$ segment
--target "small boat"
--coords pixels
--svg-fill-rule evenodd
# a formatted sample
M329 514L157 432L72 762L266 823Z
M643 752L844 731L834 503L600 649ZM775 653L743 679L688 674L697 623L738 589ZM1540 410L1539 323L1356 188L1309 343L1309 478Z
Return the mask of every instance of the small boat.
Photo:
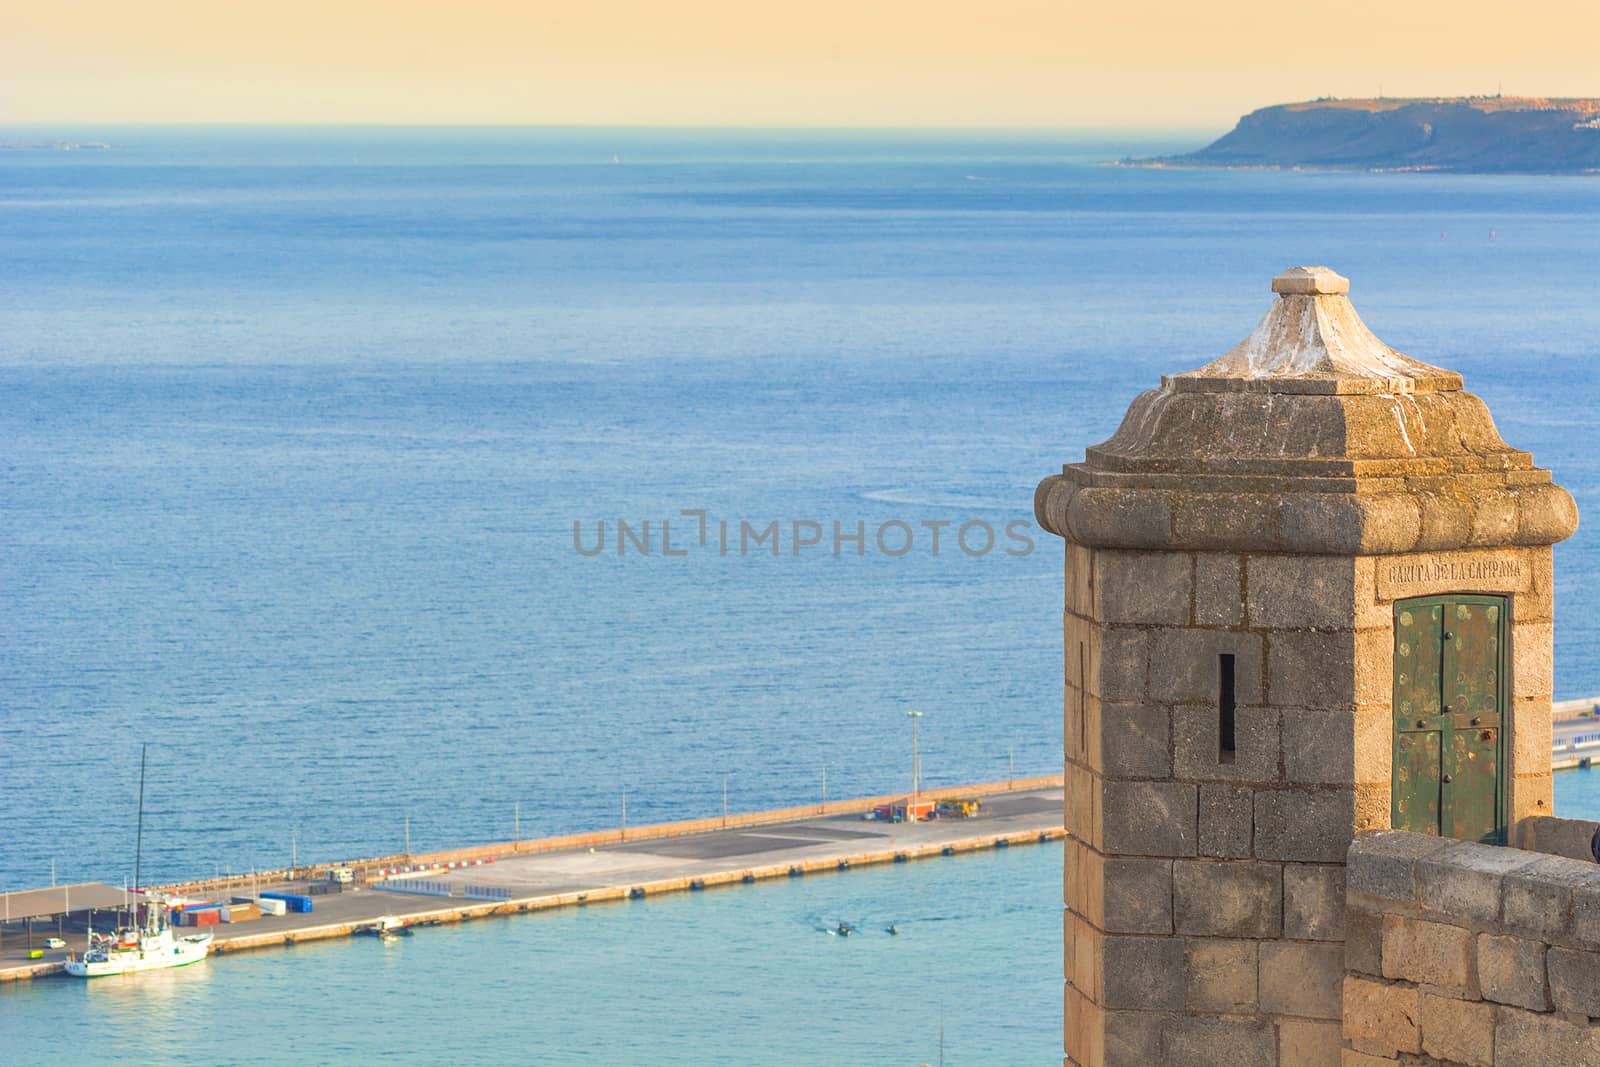
M386 940L395 938L412 936L412 931L408 928L405 920L395 916L382 916L373 923L369 925L361 927L357 932L364 935L378 937Z

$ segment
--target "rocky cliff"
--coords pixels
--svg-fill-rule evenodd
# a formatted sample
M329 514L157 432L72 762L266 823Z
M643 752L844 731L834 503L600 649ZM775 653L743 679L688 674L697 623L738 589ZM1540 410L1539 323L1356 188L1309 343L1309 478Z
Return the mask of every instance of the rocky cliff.
M1231 132L1201 150L1181 156L1128 161L1145 165L1164 165L1442 171L1472 173L1600 173L1600 99L1491 98L1466 98L1349 100L1329 99L1267 107L1245 115Z

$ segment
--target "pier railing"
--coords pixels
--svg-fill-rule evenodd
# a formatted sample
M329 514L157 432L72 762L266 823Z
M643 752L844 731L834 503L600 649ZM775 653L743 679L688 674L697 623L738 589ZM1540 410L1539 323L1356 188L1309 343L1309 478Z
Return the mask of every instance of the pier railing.
M439 881L429 881L408 878L391 880L384 883L384 891L448 897L453 895L455 887L450 883Z

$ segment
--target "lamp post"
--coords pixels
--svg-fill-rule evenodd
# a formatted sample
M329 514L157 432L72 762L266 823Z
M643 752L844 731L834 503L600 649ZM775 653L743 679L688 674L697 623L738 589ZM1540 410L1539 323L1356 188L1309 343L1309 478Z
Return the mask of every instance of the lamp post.
M728 790L729 772L723 772L722 793L722 826L725 830L727 826L728 814Z
M912 785L911 802L912 812L908 813L911 817L911 821L915 821L914 811L917 803L920 784L920 771L918 751L918 722L924 713L918 710L910 710L905 713L912 723Z

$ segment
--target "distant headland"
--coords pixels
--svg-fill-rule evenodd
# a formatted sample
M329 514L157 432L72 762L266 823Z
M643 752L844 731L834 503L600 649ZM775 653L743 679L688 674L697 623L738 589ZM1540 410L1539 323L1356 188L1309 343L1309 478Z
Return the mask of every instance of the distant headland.
M1243 116L1232 131L1199 151L1177 156L1123 159L1122 165L1145 166L1335 169L1475 173L1600 174L1600 98L1495 97L1338 99L1330 98L1265 107Z
M0 151L49 150L71 151L86 150L109 150L112 146L103 142L32 141L0 141Z

